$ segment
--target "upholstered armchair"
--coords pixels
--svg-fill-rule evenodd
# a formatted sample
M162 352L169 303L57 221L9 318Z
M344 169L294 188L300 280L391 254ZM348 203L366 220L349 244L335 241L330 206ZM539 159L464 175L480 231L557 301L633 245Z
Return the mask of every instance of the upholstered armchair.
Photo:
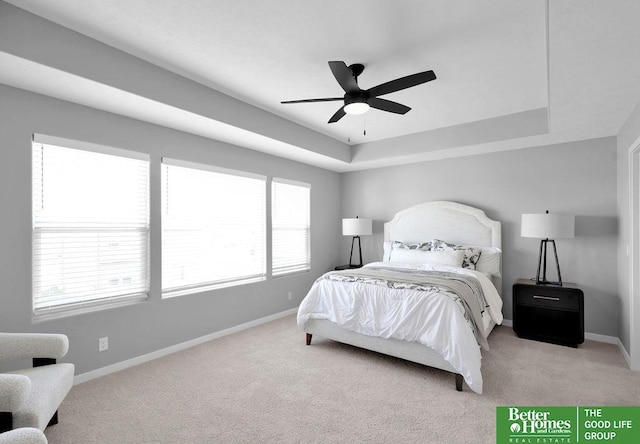
M33 359L33 368L0 373L0 433L17 428L28 427L44 430L47 425L58 424L57 412L58 408L73 385L75 366L69 363L56 363L56 360L65 356L69 346L66 335L54 334L0 333L0 363L14 360Z
M33 428L19 428L4 433L0 433L0 444L47 444L48 442L45 435L41 430Z

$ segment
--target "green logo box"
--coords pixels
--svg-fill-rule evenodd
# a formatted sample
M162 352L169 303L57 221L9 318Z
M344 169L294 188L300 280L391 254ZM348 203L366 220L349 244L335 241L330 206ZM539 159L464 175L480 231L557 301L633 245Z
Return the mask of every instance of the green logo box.
M496 444L505 444L600 443L627 444L635 444L640 443L640 406L618 407L601 407L513 406L498 406L496 413Z

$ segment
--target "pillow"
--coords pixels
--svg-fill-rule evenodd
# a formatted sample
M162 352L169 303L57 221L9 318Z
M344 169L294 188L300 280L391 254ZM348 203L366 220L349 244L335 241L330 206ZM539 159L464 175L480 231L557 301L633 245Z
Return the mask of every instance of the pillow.
M392 261L398 262L398 260L392 258L394 251L404 250L423 251L431 251L432 242L420 243L409 243L397 241L393 241L388 243L388 254L386 249L384 253L383 261ZM385 246L383 244L383 249Z
M396 241L384 241L383 244L383 261L388 263L391 259L391 254L394 248L397 249L420 249L424 251L429 251L431 248L431 242L423 243L408 243Z
M418 243L409 243L397 241L392 241L392 250L395 249L419 250L426 251L430 251L432 248L432 242Z
M442 240L434 239L432 243L432 251L464 251L464 256L461 267L476 270L476 265L481 256L482 250L480 247L475 247L465 246L448 243Z
M464 251L427 251L416 249L393 249L391 257L392 261L396 262L412 264L432 264L452 266L457 267L461 267L464 255Z
M479 259L476 264L476 270L481 272L495 276L501 276L501 257L502 249L495 247L475 247L477 248L481 248L482 252Z
M390 261L390 257L392 245L392 241L387 241L383 242L383 261L386 262Z

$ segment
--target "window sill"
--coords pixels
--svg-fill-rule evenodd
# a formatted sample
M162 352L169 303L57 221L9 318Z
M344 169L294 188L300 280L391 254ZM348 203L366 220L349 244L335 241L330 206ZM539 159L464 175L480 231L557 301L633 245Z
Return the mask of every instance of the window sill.
M149 298L148 294L144 294L136 297L129 298L122 300L96 302L92 304L71 308L55 308L37 313L32 313L32 323L35 324L48 321L91 313L106 310L138 304L147 301Z
M294 270L277 274L272 274L272 278L277 279L277 278L294 276L295 275L299 275L306 274L310 272L310 268L305 268L307 269Z
M163 291L162 295L162 299L168 299L181 296L225 288L259 282L266 281L266 276L259 276L257 277L227 282L222 282L213 284L196 286L188 288L176 289Z

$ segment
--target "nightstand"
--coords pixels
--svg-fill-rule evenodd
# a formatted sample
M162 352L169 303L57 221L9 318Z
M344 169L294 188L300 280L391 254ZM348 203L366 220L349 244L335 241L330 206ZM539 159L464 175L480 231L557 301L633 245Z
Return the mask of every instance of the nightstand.
M335 267L334 271L335 270L337 271L340 270L355 269L360 268L363 266L361 265L342 265Z
M563 286L549 285L537 285L534 280L518 279L513 286L513 329L519 337L575 347L584 342L584 294L575 284L563 282Z

